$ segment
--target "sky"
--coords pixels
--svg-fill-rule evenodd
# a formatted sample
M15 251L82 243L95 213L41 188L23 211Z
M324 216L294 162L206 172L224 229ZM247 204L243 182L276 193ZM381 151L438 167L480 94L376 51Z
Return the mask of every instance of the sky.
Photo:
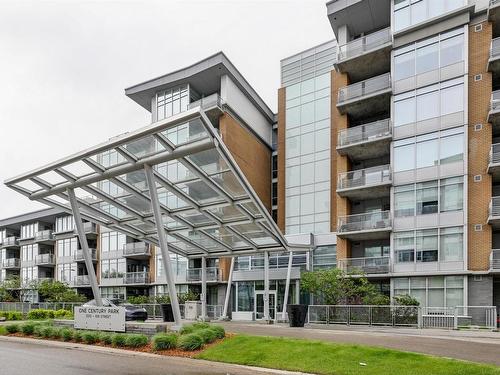
M9 189L3 184L4 180L97 144L119 134L150 124L150 114L124 95L125 88L189 65L219 51L223 51L274 112L277 107L277 90L280 85L280 60L296 53L332 39L333 35L326 14L326 0L253 0L73 1L8 1L0 0L0 219L46 207Z

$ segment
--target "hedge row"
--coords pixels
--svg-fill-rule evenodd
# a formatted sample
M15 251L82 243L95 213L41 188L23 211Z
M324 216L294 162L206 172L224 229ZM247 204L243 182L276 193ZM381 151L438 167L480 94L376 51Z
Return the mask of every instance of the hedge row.
M210 325L207 323L196 323L184 326L181 330L179 335L173 334L158 334L153 337L152 342L153 351L177 348L186 351L191 351L200 349L205 344L211 343L218 339L225 338L225 331L223 327L215 325Z
M25 315L21 312L17 311L0 311L0 318L5 318L5 320L10 321L25 320L23 319L34 320L59 319L73 319L73 314L71 311L63 309L56 310L42 309L33 309Z

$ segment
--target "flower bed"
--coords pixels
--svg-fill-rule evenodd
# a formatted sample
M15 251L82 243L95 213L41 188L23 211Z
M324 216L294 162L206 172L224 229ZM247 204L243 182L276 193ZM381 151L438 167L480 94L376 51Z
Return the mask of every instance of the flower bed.
M66 327L57 327L50 321L34 321L4 325L4 330L1 334L20 337L30 337L51 340L80 343L109 347L122 348L137 351L155 353L165 355L187 356L191 357L198 353L209 345L222 341L226 336L224 328L220 326L206 323L196 323L184 326L179 333L158 333L150 339L145 335L140 334L114 333L99 331L80 330Z

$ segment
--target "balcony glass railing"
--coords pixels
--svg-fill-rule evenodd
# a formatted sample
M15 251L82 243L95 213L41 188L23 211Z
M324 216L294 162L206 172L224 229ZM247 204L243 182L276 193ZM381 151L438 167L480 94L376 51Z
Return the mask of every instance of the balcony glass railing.
M500 249L493 249L491 254L490 257L490 268L493 270L500 270Z
M97 227L95 223L89 222L85 222L84 224L83 222L83 227L84 231L86 234L93 233L97 233Z
M361 231L367 231L385 229L389 229L391 226L390 211L380 211L378 212L367 213L352 215L344 216L338 218L338 226L337 231L340 233L354 232Z
M206 269L206 273L207 281L220 281L221 279L221 273L218 267L207 267ZM187 272L187 281L201 281L202 279L202 269L200 268L191 268L186 270Z
M495 111L500 110L500 90L499 90L492 92L490 105L490 109L491 111Z
M222 100L218 94L217 92L206 97L200 99L196 101L189 103L188 109L192 109L197 107L199 106L204 109L206 108L215 107L221 107L222 105Z
M500 215L500 196L496 196L498 197L492 197L490 202L489 209L489 216L492 217L499 217Z
M391 31L390 27L361 37L357 39L351 41L341 46L339 46L338 61L346 60L347 59L358 56L368 51L372 50L389 43L392 42L392 38Z
M78 286L86 286L90 285L90 279L88 275L82 275L74 277L73 281L73 285Z
M53 234L52 230L44 230L36 233L34 239L36 241L41 241L52 240L53 238Z
M35 258L35 264L38 265L51 265L55 264L55 259L54 254L50 253L45 254L37 255Z
M150 249L148 244L143 242L132 242L134 243L129 243L125 244L123 250L123 254L124 256L141 255L150 255Z
M19 241L18 237L12 236L8 237L6 237L2 242L2 246L4 247L15 246L19 246Z
M73 260L77 262L80 262L85 261L84 255L83 254L83 250L80 249L76 251L73 257ZM94 262L97 258L97 254L96 249L89 249L91 254L91 258Z
M365 96L375 94L379 92L387 90L391 88L391 78L390 73L386 73L379 76L374 77L367 80L346 86L342 88L338 91L338 105L348 101L361 98Z
M489 161L490 165L499 164L500 162L500 143L495 144L491 145L489 157Z
M355 144L364 142L375 141L378 139L390 136L392 134L392 130L391 123L389 119L385 119L383 120L377 121L341 130L338 135L338 147L343 147Z
M500 57L500 38L496 38L491 41L490 52L490 58L496 58Z
M390 165L384 165L369 168L341 173L338 176L338 181L337 190L345 189L360 188L391 182L391 176Z
M20 268L21 263L19 258L7 258L9 259L4 259L2 263L3 268Z
M352 258L339 260L337 261L338 267L342 269L347 272L362 273L368 274L385 273L389 273L390 269L390 256L380 256L378 257L374 257Z
M125 284L145 284L149 283L149 272L144 271L144 272L126 272L123 279Z

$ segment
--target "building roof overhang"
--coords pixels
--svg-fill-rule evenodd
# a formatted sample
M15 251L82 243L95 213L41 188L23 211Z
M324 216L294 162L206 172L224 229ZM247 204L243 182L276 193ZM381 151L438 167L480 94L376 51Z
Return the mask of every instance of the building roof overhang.
M74 190L83 218L143 241L158 245L158 239L147 181L144 170L147 165L154 170L155 189L160 199L163 224L166 233L170 251L188 257L207 257L230 256L266 251L309 250L309 245L289 245L242 172L201 107L196 107L161 121L111 139L106 142L5 181L6 186L32 199L71 214L68 191Z

